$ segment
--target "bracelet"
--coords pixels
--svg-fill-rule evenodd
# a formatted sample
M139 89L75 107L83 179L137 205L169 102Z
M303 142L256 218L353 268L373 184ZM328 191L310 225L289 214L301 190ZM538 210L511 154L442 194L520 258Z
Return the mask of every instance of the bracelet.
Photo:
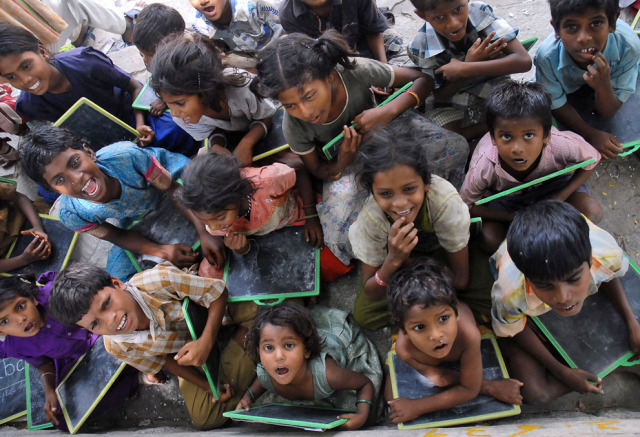
M211 140L216 137L219 137L223 139L224 141L223 147L227 145L227 142L226 135L219 133L217 133L212 135L209 138L210 141L212 142Z
M247 250L241 253L236 252L236 255L243 256L249 253L251 249L251 243L249 240L247 243Z
M340 171L340 172L330 177L333 179L337 179L336 180L340 178L342 174L342 171Z
M307 215L303 218L308 219L318 217L318 216L317 212L316 214Z
M250 125L250 130L254 125L258 124L262 126L264 130L264 133L262 137L263 138L267 137L268 131L267 125L263 122L258 120L254 120Z
M55 373L53 372L45 372L41 374L40 375L41 378L47 375L55 375Z
M360 399L356 401L356 407L357 405L357 404L364 403L369 404L367 405L372 406L372 402L368 400L364 399Z
M247 391L250 395L253 402L257 401L256 400L255 396L253 392L250 387L247 387Z
M413 92L414 91L407 90L405 92L413 96L416 100L416 104L414 107L414 108L418 108L420 106L421 102L420 98L417 93Z
M375 273L374 278L375 282L380 286L382 287L386 287L388 284L379 277L379 271L378 269Z

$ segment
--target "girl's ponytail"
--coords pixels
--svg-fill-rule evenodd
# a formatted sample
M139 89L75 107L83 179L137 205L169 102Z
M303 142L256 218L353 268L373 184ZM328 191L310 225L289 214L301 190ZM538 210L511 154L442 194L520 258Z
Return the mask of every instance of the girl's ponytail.
M318 52L322 59L322 62L334 66L339 64L346 69L354 69L356 66L356 62L349 59L349 57L356 56L356 53L350 49L346 41L338 31L334 29L330 29L324 33L318 38L313 41L312 49Z

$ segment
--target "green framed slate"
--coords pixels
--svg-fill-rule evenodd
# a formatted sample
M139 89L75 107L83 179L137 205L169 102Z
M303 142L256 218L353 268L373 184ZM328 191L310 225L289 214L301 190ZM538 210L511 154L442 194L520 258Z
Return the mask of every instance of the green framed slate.
M45 394L38 369L25 363L26 396L27 410L27 425L29 430L36 430L50 428L54 425L47 420L44 412Z
M25 373L26 375L25 362L23 359L9 358L0 359L0 425L23 416L27 413L26 402L26 384Z
M158 96L150 85L151 78L149 78L143 87L143 88L134 101L132 105L134 109L149 111L151 103L160 97ZM165 112L171 112L168 108Z
M354 411L347 411L310 406L304 406L274 403L253 407L249 411L241 410L237 410L223 413L224 417L232 418L233 420L277 425L282 426L301 428L311 431L323 431L335 428L347 422L347 419L337 419L338 415L352 413Z

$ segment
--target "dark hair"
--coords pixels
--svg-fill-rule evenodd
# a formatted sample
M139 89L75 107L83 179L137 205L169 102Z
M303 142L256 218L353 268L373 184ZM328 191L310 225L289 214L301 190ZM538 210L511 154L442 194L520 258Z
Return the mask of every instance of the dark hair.
M0 275L0 309L4 308L6 301L11 300L17 297L23 297L31 299L35 299L39 293L35 278L31 276L24 276L17 275L5 277Z
M40 47L45 47L42 43L34 34L22 27L14 25L4 22L0 22L0 57L23 53L31 51L32 52L39 53Z
M157 46L164 37L175 33L182 34L185 29L185 22L179 11L169 6L159 3L153 3L144 7L137 17L132 37L132 41L136 47L150 53L155 52Z
M413 127L411 119L407 116L402 116L383 129L375 129L367 133L359 149L355 164L356 172L359 183L371 193L374 179L377 174L391 169L397 166L405 165L413 168L422 179L425 185L431 184L431 176L426 147L421 143L424 139L418 136L419 130Z
M151 86L158 95L162 92L173 95L198 95L202 100L203 104L217 111L221 110L221 102L227 100L225 91L227 87L241 87L249 81L248 73L237 70L232 73L227 72L223 74L224 66L221 59L220 51L212 40L202 35L193 35L170 35L163 39L157 48L150 67L152 75Z
M497 118L507 120L529 117L537 118L542 126L545 136L549 134L552 124L551 99L548 93L540 83L524 82L508 80L492 89L486 101L486 122L491 136L493 137Z
M316 328L315 323L307 309L299 305L287 302L272 306L267 305L260 307L246 336L246 345L245 349L248 356L256 363L260 363L259 351L259 347L262 330L267 324L283 327L288 327L303 339L305 350L312 356L319 354L324 343L324 340L319 335Z
M240 205L243 199L255 193L255 188L250 180L242 176L236 159L231 155L216 153L209 153L195 157L185 168L182 177L183 185L179 190L179 197L184 206L189 209L209 213L213 213L223 210L229 205Z
M516 267L528 278L538 280L560 280L578 268L585 262L591 264L592 250L589 235L589 227L585 218L572 206L568 203L556 200L546 200L537 203L517 213L507 233L507 249Z
M430 11L434 9L440 5L444 3L450 3L455 0L411 0L411 3L418 12Z
M557 35L559 34L561 22L567 15L574 14L585 14L589 9L593 9L604 12L608 20L608 26L615 28L617 15L619 11L619 5L618 0L549 0L551 15L551 22Z
M57 275L53 283L51 295L49 302L49 312L55 319L68 326L73 326L86 315L96 294L103 288L113 286L112 277L103 269L96 266L80 263L75 263L68 266Z
M251 88L254 93L263 97L277 98L279 93L289 88L296 87L300 88L304 84L317 79L325 80L338 64L349 70L356 68L356 61L349 60L349 56L356 56L338 30L332 29L322 34L319 38L314 39L307 35L300 33L292 33L274 40L258 53L257 75L251 83Z
M89 141L81 135L69 129L48 125L44 125L34 129L20 139L19 152L19 162L26 175L44 188L49 191L55 191L43 177L45 167L58 155L69 149L81 150L85 150L89 148Z
M388 284L387 291L387 297L391 314L391 322L405 333L404 322L405 314L410 308L416 305L426 308L438 305L447 305L453 308L456 315L458 314L458 301L450 277L443 266L432 259L427 257L420 257L408 260L403 267L394 274Z

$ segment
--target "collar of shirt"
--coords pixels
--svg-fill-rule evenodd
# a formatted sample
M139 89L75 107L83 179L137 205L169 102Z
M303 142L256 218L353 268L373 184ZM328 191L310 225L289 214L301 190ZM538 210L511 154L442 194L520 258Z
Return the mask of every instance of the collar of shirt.
M620 50L618 42L613 33L609 33L607 42L604 51L602 52L604 56L609 62L620 62ZM576 68L581 70L566 50L564 44L560 43L560 48L558 70L565 68Z

